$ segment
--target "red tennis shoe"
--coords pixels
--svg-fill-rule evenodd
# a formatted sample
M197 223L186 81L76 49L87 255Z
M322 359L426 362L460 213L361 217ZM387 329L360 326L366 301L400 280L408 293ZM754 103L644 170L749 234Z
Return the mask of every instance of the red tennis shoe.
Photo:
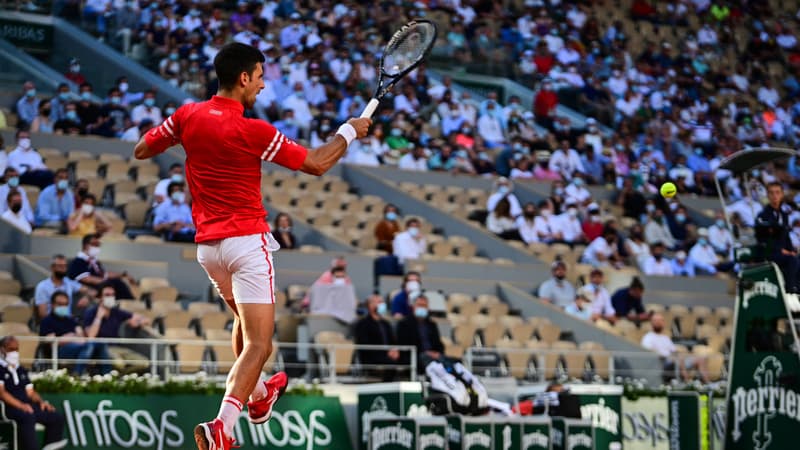
M249 419L251 423L258 424L263 423L269 420L271 416L273 407L276 402L285 392L288 382L288 378L285 372L278 372L264 383L268 394L262 399L247 403Z
M224 425L221 419L217 418L212 421L200 424L195 427L194 432L195 439L199 450L228 450L239 447L234 445L234 439L225 435L224 430Z

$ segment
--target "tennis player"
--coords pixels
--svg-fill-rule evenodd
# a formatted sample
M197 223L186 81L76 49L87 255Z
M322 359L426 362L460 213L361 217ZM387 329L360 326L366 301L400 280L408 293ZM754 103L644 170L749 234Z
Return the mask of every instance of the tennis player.
M353 140L366 136L371 119L353 118L342 125L330 141L314 150L308 150L285 136L266 121L243 118L244 109L253 107L257 95L264 87L262 62L266 59L258 49L238 42L223 47L213 61L220 85L217 94L209 101L184 105L159 126L147 133L135 146L135 158L144 159L160 154L173 145L182 144L186 152L185 176L193 199L192 214L196 226L197 258L221 296L232 309L235 317L232 344L237 358L228 375L225 395L216 419L195 427L195 439L200 450L228 450L233 444L233 429L247 398L250 421L261 424L270 418L273 406L287 386L287 374L280 372L265 382L260 379L262 368L271 352L274 327L274 272L272 253L280 247L270 235L261 194L261 165L266 161L314 175L322 175L342 157Z

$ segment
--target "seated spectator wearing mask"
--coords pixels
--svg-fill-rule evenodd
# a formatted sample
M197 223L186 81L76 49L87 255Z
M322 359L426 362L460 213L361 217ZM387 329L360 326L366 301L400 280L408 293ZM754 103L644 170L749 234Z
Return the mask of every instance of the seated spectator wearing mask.
M651 246L650 255L642 264L642 270L645 275L673 276L673 273L671 261L664 256L665 250L664 244L657 242Z
M126 299L130 299L134 298L128 286L125 282L134 283L136 281L125 272L119 273L106 271L102 264L98 259L101 251L101 245L100 236L96 234L88 234L82 238L82 249L70 263L68 269L68 276L73 279L92 289L99 290L104 285L112 285L119 298Z
M20 365L19 342L14 336L5 336L0 341L0 349L2 356L0 363L0 399L5 406L5 417L16 422L17 430L17 437L16 448L20 450L37 450L41 448L58 449L64 448L69 442L63 438L65 420L64 416L56 411L55 407L41 397L35 389L26 369ZM44 425L44 448L39 442L36 431L36 424Z
M367 315L356 322L354 329L355 341L356 345L383 345L390 346L397 345L396 339L392 325L385 318L387 311L387 307L380 295L374 294L367 299ZM388 368L378 368L369 366L381 366L398 364L400 353L398 349L394 348L389 350L359 350L359 360L369 373L380 378L385 382L393 381L395 377L395 370Z
M168 176L157 183L154 190L154 206L156 206L169 198L168 188L171 183L185 183L184 170L182 165L178 163L173 163L169 169Z
M589 244L584 251L581 259L584 264L591 264L595 266L606 265L618 265L622 259L618 254L616 242L617 238L617 234L615 230L610 227L606 226L601 237L597 238Z
M581 225L581 228L586 241L591 242L602 235L604 229L604 225L601 218L599 208L593 204L588 206L588 214Z
M153 333L146 329L150 324L150 319L144 316L121 309L119 305L114 287L110 285L101 286L99 294L100 302L88 308L83 314L83 325L86 335L90 342L95 338L115 338L154 337ZM113 361L113 367L121 371L128 369L135 370L146 369L149 365L149 345L139 345L131 344L126 346L94 342L96 349L96 355L100 355L100 358Z
M377 249L385 251L392 255L393 251L393 241L395 237L400 231L400 226L398 220L398 208L392 204L388 204L384 207L383 216L380 222L377 223L374 230L374 234L377 241Z
M542 283L538 289L538 297L542 300L563 308L573 303L576 291L573 284L566 280L567 266L563 261L558 260L552 263L551 268L552 277Z
M34 213L28 198L27 192L24 186L20 186L19 173L12 167L6 167L3 176L4 184L0 185L0 200L4 199L8 200L8 194L12 192L17 192L21 195L22 205L21 212L29 224L33 225L35 221ZM0 202L0 214L8 210L8 202ZM4 163L0 161L0 168Z
M715 275L718 271L723 272L732 270L735 265L732 261L723 262L720 257L715 251L714 247L708 242L709 230L701 227L698 231L698 238L696 242L689 251L688 256L695 268L696 272L708 275Z
M495 191L487 198L486 210L490 212L495 210L497 204L501 199L506 198L509 202L511 218L515 218L521 215L522 211L519 200L513 192L513 183L508 179L504 177L499 177L495 183Z
M571 200L568 200L566 204L566 208L564 212L556 217L557 228L560 230L562 236L561 241L572 246L576 244L581 244L586 242L579 216L578 205Z
M649 319L649 314L645 311L642 298L644 291L644 285L638 277L634 277L628 287L617 290L611 297L611 301L618 318L626 318L629 320L637 322L641 321L645 321Z
M420 224L419 220L415 218L411 218L406 221L406 230L397 234L393 241L393 253L397 258L400 264L404 263L408 260L419 259L427 250L427 245L425 237L421 234Z
M569 315L576 318L587 321L592 320L592 312L591 303L584 292L580 291L575 295L574 300L564 308L564 312Z
M297 240L295 236L292 232L292 219L287 213L279 213L276 217L274 223L274 227L271 231L272 236L279 244L281 249L296 249L298 246Z
M524 205L523 210L523 214L518 217L516 221L517 228L521 238L527 245L533 242L539 242L539 238L536 232L535 226L536 218L536 206L532 203L529 202Z
M20 193L16 191L12 191L7 194L6 201L6 210L0 215L0 219L9 224L18 230L26 234L30 234L32 231L31 223L27 219L22 211L23 207L22 197Z
M418 295L414 301L412 313L397 323L398 344L416 346L418 359L417 370L422 373L430 360L438 360L443 356L444 346L441 340L438 327L429 317L428 300L424 295ZM405 365L410 364L410 353L401 351L400 362Z
M535 218L533 227L538 240L537 242L541 242L549 244L563 240L563 234L560 228L559 220L554 216L553 207L549 200L543 200L539 202L539 215Z
M680 250L675 253L675 258L671 262L671 267L673 276L677 276L694 277L696 273L694 265L692 261L688 259L687 254L684 250Z
M93 359L95 352L94 344L86 340L84 330L72 316L69 298L65 292L57 291L51 296L51 312L42 319L39 330L40 336L70 338L59 340L58 346L58 358L70 360L74 359L83 360ZM86 362L75 362L71 371L76 375L82 375L86 367ZM111 369L107 365L100 371L107 374Z
M186 204L186 196L183 183L170 183L168 190L169 200L163 202L155 208L153 227L154 231L161 233L165 240L176 242L194 242L195 234L196 230L193 224L192 212L190 206Z
M616 313L611 302L610 294L603 284L604 276L603 272L598 269L594 269L590 274L590 283L583 286L580 292L584 294L586 298L590 300L592 312L591 320L595 321L599 319L604 319L612 323L616 322Z
M411 298L422 293L421 280L421 276L418 272L410 271L404 277L401 291L391 299L391 311L392 317L399 319L408 316L411 312Z
M50 267L51 271L51 275L38 283L35 288L34 301L36 314L38 319L42 319L52 312L51 309L52 295L58 291L67 296L69 301L70 310L83 310L89 303L89 298L85 295L89 289L67 276L67 260L65 256L60 254L55 254L52 259Z
M313 284L309 290L309 305L310 313L315 314L329 315L346 324L350 324L354 321L356 316L355 312L358 303L355 288L349 281L344 266L338 266L331 269L331 278L330 282L322 282L319 280Z
M38 186L41 190L53 183L54 175L45 164L40 154L32 147L30 133L25 130L18 130L16 134L17 144L16 148L8 154L8 166L15 168L20 175L20 184Z
M521 240L520 234L517 228L517 224L511 216L510 209L510 203L508 198L502 198L497 203L494 210L487 215L486 224L487 229L502 239L511 240Z
M75 209L75 202L73 192L69 190L68 171L65 169L57 169L54 178L54 183L48 186L41 191L38 200L35 214L37 226L60 229L66 228L66 222Z
M73 236L84 236L88 234L101 234L107 231L111 228L111 222L100 212L96 210L96 199L93 194L87 193L84 197L80 208L75 210L70 216L67 221L68 235Z

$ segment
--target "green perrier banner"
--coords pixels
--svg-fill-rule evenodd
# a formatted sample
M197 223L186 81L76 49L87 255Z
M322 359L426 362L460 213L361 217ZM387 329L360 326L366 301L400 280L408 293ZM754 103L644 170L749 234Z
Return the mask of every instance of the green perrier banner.
M541 416L530 416L532 417L509 418L496 418L493 424L494 450L508 450L512 449L527 450L550 450L551 421L549 417Z
M596 433L591 421L586 419L572 419L560 417L552 417L552 450L583 450L608 449L610 446L601 446L595 439Z
M668 394L669 440L669 450L708 450L708 397L697 392L673 392Z
M437 416L439 417L430 417L416 418L416 423L418 446L418 450L447 450L446 432L447 424L445 417Z
M417 448L416 435L416 424L414 418L402 417L387 417L383 418L371 418L368 441L368 448L372 450L411 450Z
M733 339L728 389L725 449L731 450L758 450L796 448L800 447L798 436L800 420L800 391L795 387L800 380L798 355L794 350L793 325L785 303L782 277L777 266L771 263L744 269L740 275L735 308L735 327Z
M371 419L380 418L402 416L406 414L410 406L414 404L422 404L421 383L405 382L400 383L375 383L358 387L358 398L357 402L359 443L359 448L363 450L367 448Z
M598 449L606 449L622 443L623 439L621 427L622 409L622 387L613 385L579 385L575 384L568 386L571 393L577 395L580 401L581 418L591 421L595 431L594 437Z
M45 397L66 416L66 436L69 449L194 449L193 429L199 423L214 417L219 404L219 396L191 395L139 395L77 394L63 395L49 394ZM339 398L286 395L276 404L271 420L265 424L251 425L244 410L235 430L236 442L244 448L274 448L304 450L316 449L335 450L351 450L352 446Z

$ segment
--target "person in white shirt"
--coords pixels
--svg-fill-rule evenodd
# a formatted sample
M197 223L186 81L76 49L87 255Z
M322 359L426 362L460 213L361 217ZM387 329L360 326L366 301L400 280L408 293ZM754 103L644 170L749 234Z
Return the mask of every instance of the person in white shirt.
M696 269L706 274L713 275L717 273L717 265L721 262L712 245L708 243L708 230L701 227L698 231L698 238L696 243L691 248L688 255L689 260L692 262Z
M21 214L28 222L33 223L34 221L34 212L29 202L25 187L19 185L19 174L12 166L5 169L3 179L6 182L0 186L0 199L7 199L9 194L14 191L18 192L20 194L22 202ZM4 213L8 208L8 203L0 200L0 214Z
M586 264L590 264L594 266L603 266L620 261L619 255L617 253L617 248L616 241L617 237L616 233L612 228L606 227L603 232L603 235L596 238L587 246L582 255L581 261Z
M535 205L532 203L528 203L523 206L523 212L516 220L517 228L521 238L527 245L533 242L540 242L540 241L535 229L536 209Z
M483 139L485 145L489 148L493 148L502 147L506 142L501 122L493 113L495 108L494 104L490 104L487 108L487 114L482 115L478 120L477 127L477 132Z
M583 286L578 292L582 294L591 302L591 309L592 311L591 320L605 319L613 324L616 320L616 312L611 302L611 297L607 289L603 286L604 278L603 270L595 269L590 274L590 283Z
M172 183L184 183L185 178L184 173L183 165L179 163L173 163L170 167L166 178L160 180L156 185L154 189L154 206L156 206L164 201L168 198L168 186Z
M143 102L132 109L131 114L131 120L133 123L138 125L143 119L150 119L155 124L161 124L163 120L161 109L156 104L156 96L155 91L145 91Z
M295 119L303 137L307 137L308 135L310 126L313 120L313 115L311 112L309 102L305 97L303 85L302 83L295 83L293 94L285 98L281 105L284 110L288 109L293 111Z
M326 94L325 87L320 81L319 75L313 73L309 79L305 84L304 93L310 105L317 107L328 100ZM314 68L312 64L312 71Z
M37 185L41 190L53 182L53 174L44 163L42 157L33 147L31 143L30 133L25 130L18 130L16 134L17 147L8 154L7 162L8 167L13 167L19 174L21 184Z
M715 213L715 223L707 228L708 236L708 241L717 253L728 256L733 248L734 243L732 234L728 228L723 214L720 210Z
M486 211L494 211L497 204L502 198L507 198L510 204L510 212L513 219L521 215L522 211L519 200L513 192L514 186L512 181L505 177L499 177L494 184L494 192L487 198Z
M352 65L348 57L348 53L345 51L341 51L338 56L329 63L329 67L332 77L340 84L344 84L350 75L352 69Z
M365 166L376 167L380 165L380 161L378 158L382 152L381 144L379 140L373 136L367 136L359 140L353 142L348 149L346 157L346 162L353 164Z
M749 197L741 199L726 207L726 209L729 215L738 214L743 224L749 227L753 227L755 223L755 218L763 209L763 205Z
M623 73L619 70L614 70L608 80L608 88L612 94L618 98L623 97L628 90L628 83L627 79Z
M486 223L486 228L499 237L506 239L520 239L516 223L510 214L510 203L508 198L503 198L496 204L495 209L487 214Z
M582 206L586 206L592 202L591 192L585 187L585 181L581 172L574 172L572 181L565 187L565 199L566 203L574 203Z
M428 166L424 147L414 146L398 160L398 168L403 170L422 171L428 171Z
M697 43L702 46L716 46L718 43L718 37L716 32L709 24L705 24L697 33Z
M576 293L575 287L566 278L567 268L565 263L560 260L555 260L551 266L551 271L552 277L541 284L538 289L537 294L541 301L545 301L557 306L564 308L573 303Z
M22 198L19 192L13 191L6 196L6 205L7 209L0 215L0 219L10 224L19 230L26 234L30 234L32 230L31 224L22 212Z
M652 212L645 226L644 233L645 241L651 246L657 243L661 243L669 248L674 248L676 241L670 230L667 222L661 209L656 208Z
M652 330L645 334L641 341L642 347L655 352L661 357L664 364L664 371L674 371L677 364L679 370L682 378L686 381L691 381L687 370L696 367L704 383L708 382L707 366L705 358L676 354L676 347L669 336L664 333L665 327L665 320L662 314L654 313L650 320Z
M657 242L651 246L651 256L645 260L642 266L642 271L649 276L655 275L662 276L673 276L673 272L671 262L669 259L664 256L665 249L664 244Z
M553 206L548 200L544 200L539 203L540 215L535 218L533 228L538 240L536 242L550 243L562 240L563 236L562 232L559 227L558 221L554 215L553 217Z
M557 216L556 221L558 228L562 234L562 240L569 244L573 244L584 243L586 240L583 231L580 218L578 217L579 213L576 203L567 200L566 209L563 213Z
M565 313L575 318L587 321L592 320L592 313L591 303L584 292L581 291L576 294L573 302L564 308Z
M568 140L563 140L561 143L561 147L554 151L551 156L548 167L551 171L561 174L565 180L570 180L575 172L585 173L585 171L578 152L575 149L571 148Z
M416 116L416 115L420 108L420 103L415 94L413 86L410 84L405 84L400 95L395 96L394 101L394 108L395 112L404 112L411 116Z
M775 107L780 99L780 96L778 92L773 86L771 81L768 77L763 80L763 85L758 89L757 93L757 97L760 102L770 107Z
M576 63L580 61L580 53L575 50L574 48L568 45L561 48L556 54L556 58L561 65L566 66Z
M419 220L415 218L407 219L405 226L406 230L397 234L393 241L393 253L398 259L401 264L408 260L418 259L427 252L427 246L425 238L421 233Z

